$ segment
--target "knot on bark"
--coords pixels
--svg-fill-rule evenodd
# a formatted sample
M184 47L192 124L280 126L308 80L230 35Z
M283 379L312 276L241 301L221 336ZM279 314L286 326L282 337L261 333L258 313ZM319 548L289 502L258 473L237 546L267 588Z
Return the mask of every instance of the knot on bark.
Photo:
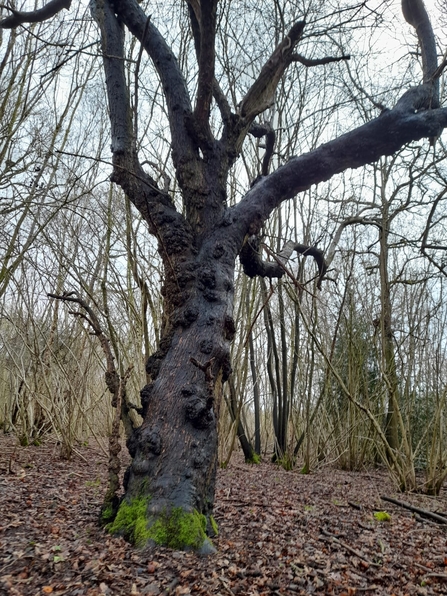
M234 320L232 317L227 315L225 318L224 323L224 331L225 339L229 341L233 340L236 332L236 328Z
M181 327L186 328L190 327L193 322L197 319L199 315L199 311L198 307L194 306L190 306L174 314L172 318L172 324L174 328Z
M189 283L195 279L196 275L196 270L197 266L196 266L195 262L182 262L181 265L176 267L175 272L176 281L179 287L183 288Z
M198 286L199 290L203 292L203 295L206 300L212 302L216 301L218 299L218 295L214 290L216 286L216 278L215 271L208 267L204 267L199 270L198 276Z
M140 395L142 407L142 415L144 419L146 415L148 410L148 409L153 389L153 388L152 384L147 384L149 385L144 386L142 390L140 391Z
M105 375L105 379L107 387L110 392L110 393L115 394L118 392L119 388L120 379L118 373L115 371L111 372L106 370Z
M218 293L206 287L203 291L203 295L205 299L209 302L214 302L218 301L219 298Z
M184 317L186 324L185 326L188 326L193 323L197 319L199 315L199 311L198 307L194 306L185 309L184 316Z
M184 404L186 418L195 428L202 429L208 428L214 419L212 408L213 400L199 390L196 386L192 385L191 387L186 387L182 389L182 393L185 398L185 406Z
M203 467L206 456L205 455L202 451L198 451L200 452L197 452L195 456L194 455L193 464L194 468L199 469Z
M172 339L174 333L174 329L172 327L162 338L160 341L159 348L156 352L149 357L146 363L146 371L151 377L154 381L158 375L162 361L165 357L171 345Z
M205 339L200 342L200 344L199 348L201 353L205 354L209 354L212 352L213 346L213 341L210 339Z
M216 242L215 246L214 247L212 255L214 259L219 259L224 255L225 251L224 245L220 242Z
M139 433L139 450L142 455L147 457L151 454L158 455L161 453L162 447L162 441L160 433L158 428L154 427L147 427Z

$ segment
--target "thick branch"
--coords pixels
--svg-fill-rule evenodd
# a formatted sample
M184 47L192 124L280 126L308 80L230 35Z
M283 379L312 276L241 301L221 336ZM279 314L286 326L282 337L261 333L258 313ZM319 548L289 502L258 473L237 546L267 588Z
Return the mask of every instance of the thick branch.
M185 159L190 159L195 148L194 143L187 129L187 122L192 113L191 104L186 83L175 56L163 37L153 23L148 18L136 0L115 0L114 9L120 19L134 36L140 41L150 57L160 79L167 105L172 138L175 142L172 155L175 167Z
M112 145L114 170L112 180L120 185L148 223L151 233L155 235L159 241L161 254L165 255L175 250L184 251L189 244L189 233L183 216L176 211L168 192L160 190L154 179L145 172L138 161L132 124L132 117L124 67L124 30L107 0L97 0L92 6L92 13L100 28L101 34L103 58L106 81L112 137ZM165 238L173 222L177 230L178 246ZM146 19L143 23L143 29L151 29L151 23Z
M257 276L265 278L281 278L285 273L284 268L280 263L268 261L264 261L261 256L261 240L260 236L252 236L247 238L240 253L240 261L243 267L244 273L249 277L253 278Z
M200 0L188 0L188 6L192 31L193 35L197 60L199 64L200 62L202 37L200 23L202 22ZM223 122L227 125L229 124L232 116L231 109L227 99L215 77L213 77L212 84L212 94L219 108ZM214 50L213 51L213 73L214 71L215 62Z
M71 0L50 0L44 7L30 12L25 12L17 11L9 7L5 7L12 12L12 15L0 21L0 28L7 29L11 29L26 23L36 23L45 21L51 18L64 9L70 10L69 9L71 5Z
M92 14L100 29L103 61L105 73L111 126L112 148L113 155L125 154L130 155L133 149L133 141L132 118L129 99L129 95L126 82L124 62L124 30L107 0L97 0L91 3Z
M438 137L447 124L447 109L439 109L414 113L411 91L407 93L406 110L400 102L393 110L387 111L374 120L319 147L313 151L292 159L286 164L253 186L241 202L231 209L231 218L239 230L241 246L245 235L256 235L272 212L282 202L318 183L328 180L333 176L350 168L356 168L377 161L382 155L392 155L408 143L427 137Z
M250 277L258 276L272 278L281 278L285 272L285 266L292 253L296 252L305 256L312 256L315 260L319 273L317 287L321 290L321 283L327 270L327 266L324 257L324 253L318 248L289 241L284 246L282 250L279 254L275 255L269 251L274 261L263 261L260 254L261 242L259 236L253 236L245 242L240 254L240 260L243 267L244 273Z
M224 149L232 161L239 153L245 138L255 118L273 104L277 87L286 69L293 61L294 51L301 37L305 24L303 20L293 25L289 32L276 48L262 68L259 75L252 85L239 105L238 114L232 114L227 110L221 110L225 126L222 141Z
M300 38L305 25L304 21L300 21L293 26L286 37L280 43L263 67L258 77L249 90L241 102L239 110L240 115L248 122L252 122L255 117L272 105L274 98L277 86L284 72L290 63L293 52Z
M434 80L434 76L437 70L437 53L435 37L423 0L402 0L402 10L404 18L410 25L414 27L421 47L423 75L423 82L428 84L429 93L427 99L427 104L424 108L435 108L439 107L439 80Z
M213 93L213 88L215 61L215 44L216 22L216 0L202 0L200 4L200 47L198 57L198 63L199 67L198 80L197 100L194 112L196 126L207 129L208 136L212 135L209 129L209 119L211 102Z

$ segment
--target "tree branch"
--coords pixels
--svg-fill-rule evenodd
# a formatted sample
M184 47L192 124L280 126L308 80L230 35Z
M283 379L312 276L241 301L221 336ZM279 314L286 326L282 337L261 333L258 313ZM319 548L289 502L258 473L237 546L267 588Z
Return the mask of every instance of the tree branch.
M239 107L239 112L242 118L251 123L255 117L272 105L277 86L285 70L289 66L294 49L301 37L305 24L303 20L294 24L287 36L283 39L274 51L263 67L259 75L243 99Z
M105 73L111 126L112 148L113 155L130 155L133 151L134 143L132 125L132 115L130 107L129 95L126 82L124 63L124 30L107 0L96 0L91 3L91 9L92 15L99 27L101 34L102 55Z
M435 108L439 107L439 80L434 78L437 68L437 56L436 41L429 17L425 8L423 0L402 0L402 10L405 20L415 29L421 48L423 76L423 82L428 85L425 87L427 94L425 100L424 108Z
M66 302L78 304L87 314L80 312L71 311L71 314L78 316L86 320L94 333L98 337L106 359L107 366L106 377L106 383L109 390L113 395L115 392L115 378L118 374L115 367L114 358L110 345L109 340L103 331L98 318L93 310L84 299L78 296L76 292L65 292L61 295L48 293L48 297Z
M273 154L276 137L276 133L269 122L266 122L261 125L253 122L249 129L249 133L256 138L266 137L265 152L262 163L261 174L261 178L268 175L271 158ZM260 179L258 178L251 184L254 185Z
M120 185L148 223L151 233L158 239L162 255L167 256L170 251L178 250L183 251L190 245L189 238L190 234L183 216L176 211L170 195L159 188L155 180L144 171L138 160L132 125L132 117L124 67L124 30L107 0L96 0L92 5L92 13L100 29L111 126L113 159L114 170L112 180ZM177 233L177 245L166 239L165 235L174 220ZM147 18L142 23L142 36L146 39L153 35L151 22Z
M333 176L350 168L356 168L377 161L382 155L392 155L408 143L428 137L438 137L443 129L447 127L447 108L414 113L413 93L417 94L417 88L406 93L406 103L399 101L395 108L387 111L372 121L325 144L310 152L294 158L251 188L240 203L231 208L229 216L238 229L241 246L246 235L252 236L258 234L267 219L275 208L288 199L318 183L328 180Z
M161 82L167 105L171 135L173 142L172 158L176 169L179 163L196 157L196 147L187 127L187 123L192 114L191 103L186 83L175 56L163 37L153 23L148 18L136 0L116 0L113 6L119 18L129 30L142 44L151 59Z
M318 268L319 274L317 285L318 289L321 289L321 283L327 270L327 266L324 257L324 253L318 248L289 241L284 246L282 250L279 254L275 254L264 245L264 247L274 259L274 261L263 261L260 254L261 242L259 236L254 236L246 240L240 254L240 261L243 266L244 273L250 277L258 276L272 278L281 278L285 272L285 266L292 253L296 252L305 256L312 256L315 260Z
M206 136L211 139L211 131L209 125L209 119L211 102L213 94L213 87L215 63L215 44L216 22L216 8L217 4L216 0L201 0L200 5L200 43L198 57L198 67L199 65L197 98L194 112L195 124L198 130L206 131Z
M39 9L28 12L17 11L7 6L3 6L12 12L12 15L0 21L0 28L7 29L15 28L25 23L34 23L43 22L51 18L64 9L69 10L71 4L71 0L51 0L46 5Z
M350 60L351 56L349 55L344 55L337 57L326 57L318 59L309 59L299 54L293 54L290 58L290 62L298 62L302 64L307 67L329 64L329 63L338 62L345 60Z
M360 215L356 215L346 219L340 223L329 247L327 251L327 255L326 260L327 267L329 267L334 257L336 249L338 245L343 231L347 226L357 224L362 224L366 225L370 224L375 223Z

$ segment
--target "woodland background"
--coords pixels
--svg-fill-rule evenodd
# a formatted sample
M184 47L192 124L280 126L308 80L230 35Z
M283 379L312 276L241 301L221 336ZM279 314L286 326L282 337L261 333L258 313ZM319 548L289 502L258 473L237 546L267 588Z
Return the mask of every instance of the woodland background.
M299 256L289 264L289 274L270 284L259 278L237 277L236 339L233 345L233 374L226 388L220 422L220 463L226 466L242 435L251 450L268 460L273 454L285 470L297 466L306 473L325 463L348 471L376 465L386 466L401 488L438 494L447 474L447 433L445 415L447 392L446 212L447 188L446 147L441 137L432 148L427 139L369 166L342 174L307 191L281 208L264 231L264 241L272 253L279 252L286 239L322 249L330 266L320 291L313 259ZM104 379L105 362L100 343L85 321L48 295L75 291L92 307L110 341L121 375L130 369L127 397L138 406L140 388L146 383L145 360L156 348L161 323L160 264L156 247L129 201L110 183L110 140L97 35L87 5L80 3L67 17L0 33L0 424L4 433L15 433L22 446L39 444L51 435L59 440L62 457L72 457L84 443L101 441L112 429L113 409ZM352 58L311 69L297 62L281 84L268 116L276 134L273 167L373 118L421 76L418 60L408 60L418 43L412 29L402 21L399 2L347 3L314 1L306 4L309 31L299 48L309 59L335 47ZM226 36L217 40L226 63L217 66L236 105L265 60L287 31L287 22L301 17L302 7L292 3L243 1L238 21L227 23ZM176 196L176 182L170 168L166 107L137 45L128 44L128 73L146 167ZM185 70L194 52L185 14L185 28L171 28L172 14L187 10L181 2L155 2L157 25L174 48ZM229 202L237 202L261 170L264 141L250 138L231 174ZM439 2L427 3L442 54L447 23ZM386 455L385 443L392 445L394 459ZM222 20L230 2L221 0Z

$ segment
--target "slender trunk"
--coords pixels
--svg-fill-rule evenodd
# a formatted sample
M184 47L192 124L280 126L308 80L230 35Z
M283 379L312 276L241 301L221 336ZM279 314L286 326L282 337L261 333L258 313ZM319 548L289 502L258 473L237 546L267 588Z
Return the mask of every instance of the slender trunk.
M254 435L254 449L257 455L261 455L261 444L260 421L260 403L259 382L255 357L255 350L253 338L253 329L250 329L248 338L249 350L249 360L253 386L253 393L254 415L255 424ZM246 294L247 312L250 312L250 297L247 290Z
M280 433L279 438L279 448L284 455L287 450L289 411L289 393L288 372L289 352L287 344L286 333L285 311L284 304L283 288L281 282L278 285L279 311L279 318L281 345L281 370L282 390L280 393L280 402L281 406L280 411L279 429Z
M270 307L267 301L267 289L264 279L260 278L260 283L265 306L263 310L265 330L266 328L268 353L267 364L267 369L270 386L272 394L273 408L272 415L275 440L273 459L275 461L284 455L281 451L279 442L280 436L280 413L281 391L280 364L275 335L275 329L272 315Z
M230 378L228 383L229 391L229 399L226 400L232 421L236 424L235 433L238 439L243 452L246 463L257 463L258 461L257 454L247 436L241 417L242 399L238 405L236 392L232 378ZM234 447L235 437L233 434L233 437L230 450L224 463L224 468L228 464Z
M254 434L255 438L255 445L254 447L256 454L260 455L261 451L260 419L260 405L259 384L255 361L254 344L252 334L250 331L249 340L249 345L250 363L253 385L254 414L255 424Z
M394 348L394 343L391 320L392 314L391 294L388 270L388 252L389 222L388 203L384 201L381 226L380 229L380 252L379 263L381 294L381 317L382 367L388 391L388 408L386 420L386 438L391 449L398 449L399 445L399 424L397 411L399 406L398 403L398 382L395 359Z

